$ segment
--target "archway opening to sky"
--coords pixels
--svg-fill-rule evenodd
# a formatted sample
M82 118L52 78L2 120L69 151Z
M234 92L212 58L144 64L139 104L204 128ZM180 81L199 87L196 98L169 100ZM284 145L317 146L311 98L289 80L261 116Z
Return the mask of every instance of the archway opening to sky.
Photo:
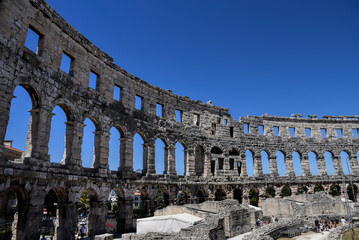
M133 170L139 173L142 173L143 167L143 150L144 140L140 134L136 133L134 136L133 140Z
M276 162L279 176L285 176L286 174L285 157L285 156L282 151L277 151L276 154Z
M317 156L314 152L310 151L308 154L308 159L309 163L310 171L312 175L318 175L318 171Z
M84 122L83 136L82 143L81 152L82 166L84 167L91 168L95 157L94 152L95 135L96 127L94 122L88 118L86 118Z
M185 156L185 149L182 143L178 142L177 142L175 146L176 166L176 173L181 176L185 175L185 165L186 161Z
M349 155L347 152L343 151L340 154L341 161L344 174L347 174L345 175L351 174L351 169Z
M164 141L162 139L158 138L157 138L155 142L155 165L156 173L160 175L163 174L164 174L165 168L165 149L166 145Z
M60 106L56 106L53 110L53 114L51 122L51 126L49 142L49 149L50 161L53 162L60 163L64 156L65 145L66 125L67 117L64 111Z
M268 155L266 151L262 150L261 152L261 156L262 166L263 174L268 174L270 173L269 160Z
M251 151L250 150L246 150L245 154L246 162L247 172L248 176L253 176L254 174L254 168L253 155Z
M301 176L302 174L301 157L299 153L295 151L293 152L292 153L292 158L294 170L295 175L297 176Z
M333 157L332 153L331 153L327 151L324 154L325 163L326 169L327 174L330 175L334 175L335 171L333 161Z
M118 170L120 163L120 140L122 136L122 134L120 130L116 127L112 127L110 130L109 150L109 158L108 156L109 162L109 166L110 170Z

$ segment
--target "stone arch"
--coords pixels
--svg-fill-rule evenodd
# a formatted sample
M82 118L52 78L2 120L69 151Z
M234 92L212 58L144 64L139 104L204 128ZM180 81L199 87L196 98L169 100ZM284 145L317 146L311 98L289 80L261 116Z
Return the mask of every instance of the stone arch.
M83 122L84 126L82 138L81 153L82 164L84 168L85 167L97 168L99 164L100 151L101 135L99 134L101 130L101 126L99 121L96 117L92 116L87 116Z
M207 201L208 197L208 194L206 190L202 188L198 189L198 190L196 194L197 199L196 202L198 203L202 203L206 201Z
M280 196L283 197L291 196L292 194L291 188L287 185L284 185L281 190L281 192Z
M227 197L227 195L224 189L221 188L216 190L214 196L215 194L215 201L221 201L226 199Z
M329 175L334 175L335 173L334 163L333 158L334 155L333 154L331 151L325 151L324 154L324 158L326 170L326 173Z
M279 176L286 176L286 172L287 172L285 161L286 155L284 151L280 150L276 152L276 166Z
M307 186L301 185L303 186L298 186L297 191L297 195L300 194L307 194L309 190Z
M179 190L176 196L176 203L177 205L181 205L188 204L189 202L189 193L185 190Z
M187 151L186 144L181 140L180 140L176 142L175 147L175 167L177 175L186 175L187 157Z
M170 204L170 197L169 193L166 188L162 187L160 187L157 192L155 200L155 208L158 209L162 209L166 207Z
M220 147L216 146L214 146L213 148L212 146L210 153L211 153L210 166L212 176L214 176L217 174L217 170L223 170L224 168L224 158L223 151Z
M197 145L195 149L195 175L198 176L202 176L204 172L205 160L205 152L204 148L200 145Z
M343 173L347 175L351 174L352 170L352 167L350 163L350 152L348 150L344 150L340 152L341 165L342 167Z
M266 188L266 198L274 198L276 196L276 192L273 186L270 186Z
M264 174L270 174L270 161L269 163L270 154L268 150L262 150L260 154L261 154L262 168L263 175Z
M301 152L297 151L293 151L292 153L292 157L294 172L296 176L302 176L303 174L303 168L301 162L302 162L301 159L302 161L302 156Z
M28 93L30 97L32 104L32 109L36 109L40 107L42 105L39 93L39 91L34 87L31 84L27 83L20 83L12 89L12 92L14 92L16 88L16 87L20 86L25 89Z
M131 139L132 141L128 143L126 138L125 137L122 141L120 153L121 153L120 161L121 161L120 165L122 166L131 167L126 165L126 160L129 156L125 153L128 152L128 147L134 153L129 157L132 158L133 159L127 159L132 161L132 169L137 173L144 173L147 171L148 151L155 152L154 145L149 145L146 137L144 133L139 131L135 131Z
M223 150L219 147L217 146L215 146L211 148L211 153L214 154L223 154Z
M240 154L238 149L234 147L232 147L231 149L230 147L229 154L231 156L239 156Z
M309 167L311 175L319 175L318 158L319 154L317 152L313 151L309 151L308 153L308 157Z
M242 204L243 198L243 193L241 189L239 188L235 188L233 191L233 199L239 200L237 201L241 204Z
M169 144L165 137L161 136L163 135L158 135L155 139L155 165L156 173L159 174L164 174L168 173L168 150Z
M254 176L255 172L256 174L255 170L254 153L254 151L249 149L245 151L246 164L247 172L248 176Z
M257 206L258 206L259 200L259 192L257 188L254 187L250 189L249 192L249 196L248 194L249 200L250 205Z
M231 147L229 150L229 170L232 171L238 171L238 164L240 164L240 153L238 149L234 147Z
M318 184L314 186L313 190L314 194L316 192L324 191L324 187L320 184Z
M331 196L340 196L341 194L341 189L339 184L333 184L330 186L329 193Z
M347 187L347 193L350 200L354 202L358 202L357 201L358 188L356 184L348 184Z

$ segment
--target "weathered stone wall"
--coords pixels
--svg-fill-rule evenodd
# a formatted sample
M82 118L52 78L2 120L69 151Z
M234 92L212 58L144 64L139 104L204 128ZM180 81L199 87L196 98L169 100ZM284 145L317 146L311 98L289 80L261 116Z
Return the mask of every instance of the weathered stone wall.
M357 154L359 142L351 133L351 129L359 129L359 120L357 116L342 117L304 118L296 115L292 117L277 117L264 115L260 117L249 116L237 122L228 113L228 109L219 107L182 97L152 85L128 73L113 63L113 59L95 46L72 27L43 0L0 0L0 191L6 193L11 189L15 192L19 203L14 225L16 239L38 239L45 195L53 188L58 198L59 218L56 233L57 239L68 239L77 221L77 203L83 190L89 190L92 199L90 235L105 232L106 201L109 193L113 188L120 197L118 227L122 231L133 231L132 197L135 191L140 190L143 197L142 205L146 216L152 215L155 209L154 200L159 188L168 193L168 203L174 203L178 192L185 191L187 203L234 198L248 204L250 188L259 192L259 205L264 201L266 188L273 187L278 198L282 186L288 186L294 195L299 187L305 186L310 194L316 185L322 185L327 194L331 185L341 183L343 171L340 159L340 151L347 151L354 175L353 182L359 183ZM21 159L10 161L4 156L4 144L14 90L21 85L30 95L32 103L26 149ZM53 108L59 105L67 115L65 149L61 164L51 162L48 148ZM87 117L96 125L93 163L91 168L82 167L81 150L84 122ZM110 128L115 126L121 134L121 147L118 171L109 171L108 163ZM143 172L139 174L133 172L133 135L138 132L144 140ZM155 141L159 137L165 142L165 170L162 174L155 171ZM183 143L185 151L185 176L176 176L175 146L177 142ZM40 35L37 53L24 46L29 27ZM331 152L335 168L335 175L327 176L323 154L326 150ZM313 151L317 157L319 176L311 176L308 160L308 151ZM304 176L294 176L292 151L299 152ZM286 176L278 176L276 151L281 151L285 157ZM245 150L252 151L255 176L247 176ZM72 62L68 74L59 69L63 52L72 57ZM268 152L271 174L262 174L261 150ZM98 75L95 89L89 88L89 75L91 71ZM121 88L120 99L112 99L115 85ZM141 109L135 109L135 95L142 97ZM162 117L156 116L156 103L163 104ZM182 112L182 122L175 121L175 109ZM327 137L322 139L319 133L321 128L326 128ZM343 137L339 139L335 134L336 129L342 129ZM295 137L289 136L289 127L295 127ZM311 128L311 137L304 136L305 128ZM279 136L274 136L274 127L279 127ZM264 134L260 136L258 126L263 126ZM249 133L244 132L245 123L249 125ZM240 172L236 167L241 164Z

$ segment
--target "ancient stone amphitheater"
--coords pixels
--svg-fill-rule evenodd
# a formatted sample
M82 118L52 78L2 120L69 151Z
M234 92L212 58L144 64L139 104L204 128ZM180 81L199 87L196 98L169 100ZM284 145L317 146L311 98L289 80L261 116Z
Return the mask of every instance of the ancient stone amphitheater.
M72 27L43 0L0 0L0 169L1 215L6 211L8 189L16 193L17 211L13 226L16 239L39 239L43 213L44 198L51 189L55 191L57 196L58 218L56 230L57 239L68 239L77 221L77 204L84 189L89 192L91 201L88 222L90 235L104 233L109 192L114 189L119 197L118 229L125 232L133 230L133 194L138 189L142 196L142 208L148 217L154 212L154 199L160 188L165 194L166 204L172 204L179 191L185 192L187 203L233 198L248 204L250 194L256 193L259 207L266 196L266 189L271 188L278 197L283 187L289 188L294 195L299 188L310 193L318 186L328 193L331 185L341 184L343 178L359 182L357 154L359 143L352 133L359 128L359 116L326 116L319 118L312 116L305 118L299 115L281 117L264 115L259 117L249 116L236 121L228 113L228 109L178 96L167 90L160 89L132 75L113 63L113 59L94 45ZM26 149L19 160L10 160L6 157L5 138L14 88L21 85L28 93L32 101ZM67 115L65 149L62 163L53 163L48 153L48 144L54 106L60 106ZM81 150L84 122L87 117L96 125L93 163L91 168L82 167ZM110 127L116 127L121 135L119 171L110 171L108 162ZM139 133L143 140L143 173L133 172L133 135ZM165 173L155 173L155 141L158 137L165 142ZM175 145L178 141L185 149L185 176L176 176ZM39 35L38 50L34 52L24 46L28 29ZM348 155L353 175L344 175L340 154L344 150ZM276 154L279 150L284 156L286 173L283 177L278 174ZM309 151L315 153L319 174L312 177L308 159ZM325 151L331 154L335 172L334 176L327 174L324 156ZM292 158L293 154L299 155L303 175L295 176ZM68 73L59 69L63 53L72 59ZM262 174L262 150L268 155L270 174ZM252 155L254 170L253 176L247 176L246 155ZM90 71L97 75L96 89L88 88ZM120 99L113 99L114 88L120 89ZM141 98L141 109L135 107L135 97ZM156 108L160 104L162 108L162 117L156 116ZM180 112L180 120L175 118L175 111Z

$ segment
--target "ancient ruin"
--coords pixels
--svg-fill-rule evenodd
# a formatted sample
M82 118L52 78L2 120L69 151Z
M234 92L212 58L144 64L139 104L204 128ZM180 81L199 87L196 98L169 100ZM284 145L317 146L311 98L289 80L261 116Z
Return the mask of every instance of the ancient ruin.
M319 190L329 194L332 186L341 186L343 177L357 184L359 180L357 153L359 146L358 138L352 132L359 130L359 116L311 116L304 118L300 115L281 117L267 115L242 117L238 122L230 116L227 109L176 95L169 91L158 88L132 75L113 63L113 59L95 46L72 27L43 0L0 0L0 182L1 216L5 216L9 199L17 200L16 212L13 224L13 239L39 239L43 217L44 200L50 191L56 192L57 214L55 239L69 239L77 222L79 198L85 189L90 194L90 213L87 220L89 236L106 233L107 202L110 191L114 190L118 196L117 231L122 232L134 231L133 195L136 191L140 191L142 216L152 216L155 210L154 202L157 193L160 189L164 194L166 206L172 204L180 191L184 193L186 203L199 203L209 200L235 199L242 203L249 203L260 206L267 197L279 197L284 192L288 195L305 192L312 193ZM5 139L14 89L18 86L24 87L32 101L26 148L20 158L11 157L5 143ZM67 116L65 150L61 164L52 162L48 150L49 136L51 128L52 112L55 106L60 106ZM81 150L84 122L87 117L95 124L93 165L90 169L82 167ZM108 163L110 127L116 127L121 135L119 171L110 171ZM141 174L133 170L133 137L137 132L143 138L143 168ZM161 139L165 144L165 172L155 172L155 139ZM176 173L175 145L179 141L185 148L185 175L180 177ZM24 46L29 29L38 35L38 46L35 52ZM345 152L349 159L352 175L344 175L340 153ZM327 175L324 152L329 152L335 169L335 175ZM319 175L311 175L308 154L314 154L319 171ZM302 169L302 176L295 175L292 159L294 155L299 156ZM277 155L284 155L285 175L279 175L277 165ZM71 64L68 73L60 70L61 59L66 56L70 58ZM268 155L270 174L262 174L262 154ZM251 156L254 168L253 177L247 174L246 157ZM90 71L97 76L95 89L89 88ZM156 106L162 106L162 116L156 116ZM135 97L141 100L140 110L135 107ZM114 88L121 92L118 99L113 98ZM176 121L175 112L180 113L180 120Z

